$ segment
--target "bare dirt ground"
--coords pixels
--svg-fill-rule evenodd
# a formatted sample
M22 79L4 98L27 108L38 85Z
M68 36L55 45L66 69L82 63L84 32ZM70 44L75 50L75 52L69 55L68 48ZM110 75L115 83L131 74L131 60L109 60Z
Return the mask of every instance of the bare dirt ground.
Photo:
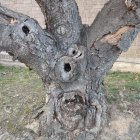
M140 104L138 103L132 104L127 102L127 103L124 102L119 105L112 105L108 108L110 108L109 113L110 111L109 117L110 121L109 119L108 125L105 128L103 134L102 132L101 138L98 139L101 140L140 140ZM125 105L125 109L122 110L121 108L123 103L124 107Z

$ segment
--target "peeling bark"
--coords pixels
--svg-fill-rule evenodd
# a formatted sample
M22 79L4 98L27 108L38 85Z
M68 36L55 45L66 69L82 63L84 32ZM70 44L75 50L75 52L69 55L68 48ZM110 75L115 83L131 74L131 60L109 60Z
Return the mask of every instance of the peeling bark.
M120 30L119 28L117 32L105 35L101 40L102 43L107 43L113 46L117 46L120 41L121 41L123 34L124 34L134 28L130 26L123 26L125 27L121 27Z
M30 68L34 70L38 73L47 89L46 104L43 111L39 111L35 118L40 120L39 134L34 133L32 138L25 131L25 133L29 139L38 139L41 137L45 140L92 140L97 139L100 133L103 129L106 123L107 119L106 111L107 107L103 82L103 78L110 69L123 50L127 51L139 31L140 17L140 1L138 0L129 1L123 0L110 0L99 13L91 26L89 27L83 26L79 15L77 6L75 0L52 0L54 1L46 0L36 0L45 16L47 28L44 31L35 20L30 18L27 16L17 13L0 6L0 51L6 51L16 59L26 64Z

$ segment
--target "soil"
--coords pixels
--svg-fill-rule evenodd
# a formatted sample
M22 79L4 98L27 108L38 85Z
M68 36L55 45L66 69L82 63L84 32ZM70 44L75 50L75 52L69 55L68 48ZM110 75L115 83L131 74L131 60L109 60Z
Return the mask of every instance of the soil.
M110 111L109 119L108 124L105 128L99 139L100 140L140 140L140 108L140 104L138 103L130 103L127 105L124 103L123 103L125 107L122 110L122 103L115 105L110 105L109 109Z

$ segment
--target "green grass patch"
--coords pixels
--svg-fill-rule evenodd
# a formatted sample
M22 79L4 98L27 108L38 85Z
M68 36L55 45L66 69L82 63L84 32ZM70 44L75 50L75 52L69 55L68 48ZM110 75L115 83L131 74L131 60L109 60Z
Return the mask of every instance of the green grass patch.
M130 101L134 101L134 102L138 100L140 100L140 74L136 73L124 72L110 72L105 79L104 83L105 83L106 88L107 98L109 102L117 101L118 100L120 95L119 96L120 91L122 94L123 92L124 100Z
M29 122L31 115L33 110L39 107L43 104L44 104L45 100L46 91L44 90L42 82L38 75L33 72L34 71L29 71L28 68L6 67L0 65L0 110L1 108L0 115L0 126L1 126L11 132L17 132L25 125Z

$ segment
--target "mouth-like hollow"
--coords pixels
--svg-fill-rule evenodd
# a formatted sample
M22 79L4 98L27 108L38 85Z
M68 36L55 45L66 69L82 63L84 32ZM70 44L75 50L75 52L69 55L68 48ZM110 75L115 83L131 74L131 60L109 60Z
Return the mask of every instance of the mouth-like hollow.
M79 104L83 104L84 102L82 97L78 95L76 95L75 94L74 99L67 99L65 100L65 104L68 104L70 103L77 104L75 103Z
M64 93L62 98L61 107L64 111L73 112L77 112L78 110L82 110L85 104L85 99L84 95L80 92L70 92L68 93Z

